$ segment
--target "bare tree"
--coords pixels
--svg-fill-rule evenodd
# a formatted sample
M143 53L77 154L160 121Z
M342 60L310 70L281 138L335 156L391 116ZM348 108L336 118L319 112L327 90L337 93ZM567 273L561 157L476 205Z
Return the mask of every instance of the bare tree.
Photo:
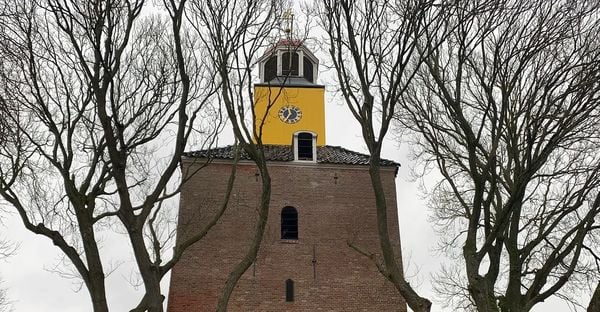
M436 9L431 1L357 1L353 0L331 1L326 0L321 2L318 13L323 27L328 35L329 50L339 85L339 90L352 114L362 127L362 136L371 156L369 167L372 185L376 198L378 231L380 242L381 257L373 252L362 250L357 246L353 247L373 259L381 273L392 283L414 311L430 311L431 302L420 296L404 278L400 261L396 258L391 244L388 226L387 205L380 176L380 160L381 150L393 118L403 95L410 84L421 61L420 51L417 50L417 43L421 40L426 30L440 30L441 10Z
M11 312L11 302L8 296L8 292L6 288L4 288L4 281L0 278L0 312ZM0 259L3 259L12 255L15 251L16 246L7 241L0 241Z
M411 141L424 168L437 168L443 177L433 191L433 207L438 226L446 233L446 251L461 250L466 280L454 278L453 286L468 290L469 302L479 311L528 311L535 305L554 295L567 299L591 279L598 281L598 238L600 205L600 127L597 121L600 116L600 51L598 43L600 5L595 1L536 1L507 0L464 3L443 21L451 32L447 38L443 38L432 28L418 47L425 57L425 63L400 101L402 109L397 112L401 126L412 133Z
M270 107L283 92L281 87L270 87L267 102L267 108L262 116L256 116L253 109L254 93L253 82L256 77L253 73L257 59L277 42L281 22L280 15L283 11L285 3L277 0L266 0L250 1L233 5L225 1L210 1L194 2L190 6L189 20L209 53L210 61L215 65L216 77L220 85L219 99L226 110L236 139L240 147L255 164L260 174L262 185L254 235L245 255L229 274L218 302L217 311L226 311L229 299L239 279L255 260L259 251L268 219L271 191L271 180L263 148L262 135L263 124L270 111Z
M216 89L196 40L182 30L184 4L166 0L158 15L144 17L144 0L73 1L52 0L28 1L4 0L2 6L0 57L3 61L0 70L0 105L3 109L2 125L10 124L10 139L0 146L0 194L18 213L24 226L32 232L49 238L64 254L89 292L94 311L107 311L105 279L108 273L102 259L97 235L111 226L125 233L124 246L130 246L144 289L144 295L134 311L163 311L163 297L159 282L179 259L186 248L204 236L210 225L174 246L171 240L174 230L160 221L169 215L169 200L176 196L185 180L178 179L181 156L189 143L211 145L220 126L220 115L213 115L209 103ZM172 253L170 260L165 253Z
M10 306L10 302L7 296L7 294L6 289L0 289L0 312L8 312L11 310Z

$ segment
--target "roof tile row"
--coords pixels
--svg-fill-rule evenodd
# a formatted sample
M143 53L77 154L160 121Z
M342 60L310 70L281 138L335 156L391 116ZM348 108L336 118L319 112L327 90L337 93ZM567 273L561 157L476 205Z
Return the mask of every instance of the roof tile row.
M317 163L330 164L361 165L368 165L371 156L356 152L337 146L326 146L317 146ZM263 145L265 154L266 160L271 161L293 161L295 157L291 145ZM185 153L186 157L201 158L224 159L234 159L234 145L205 150L195 151ZM399 166L399 164L391 160L381 159L381 166ZM239 157L244 160L249 160L249 156L243 152Z

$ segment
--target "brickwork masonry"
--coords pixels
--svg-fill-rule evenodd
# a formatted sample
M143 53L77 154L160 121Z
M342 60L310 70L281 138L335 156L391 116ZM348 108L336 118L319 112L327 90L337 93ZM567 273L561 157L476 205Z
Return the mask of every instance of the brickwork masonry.
M379 253L374 197L367 168L363 166L299 165L291 163L273 163L269 168L273 185L268 225L258 258L241 279L232 296L228 311L406 311L406 304L390 282L379 273L372 262L349 247L348 241L372 253ZM254 166L246 163L238 165L238 173L230 203L223 217L204 239L190 248L172 272L168 306L168 312L215 311L217 299L229 272L239 261L249 246L255 226L261 183ZM221 162L211 164L194 175L184 187L181 196L178 231L178 239L191 234L201 228L213 215L222 200L231 164ZM400 257L400 247L393 167L382 171L389 208L389 226L398 257ZM282 240L280 236L281 208L292 205L298 212L298 240ZM285 282L288 278L294 280L294 302L285 302Z

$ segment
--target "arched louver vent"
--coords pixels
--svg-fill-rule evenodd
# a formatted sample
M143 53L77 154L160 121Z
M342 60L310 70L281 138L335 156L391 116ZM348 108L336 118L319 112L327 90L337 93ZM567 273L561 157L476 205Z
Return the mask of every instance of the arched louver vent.
M285 52L283 53L282 54L282 76L299 76L299 58L298 53L292 52Z
M277 56L273 54L267 61L264 66L264 81L268 82L277 77Z
M314 83L313 74L313 64L309 58L305 56L304 58L303 56L303 75L306 80L310 82Z

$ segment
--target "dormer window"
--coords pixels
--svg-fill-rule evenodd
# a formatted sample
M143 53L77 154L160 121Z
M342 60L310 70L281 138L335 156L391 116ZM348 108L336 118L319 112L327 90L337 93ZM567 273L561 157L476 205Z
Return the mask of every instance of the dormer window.
M298 132L294 134L294 140L293 144L294 150L294 157L296 161L309 161L316 162L316 134L309 132Z

